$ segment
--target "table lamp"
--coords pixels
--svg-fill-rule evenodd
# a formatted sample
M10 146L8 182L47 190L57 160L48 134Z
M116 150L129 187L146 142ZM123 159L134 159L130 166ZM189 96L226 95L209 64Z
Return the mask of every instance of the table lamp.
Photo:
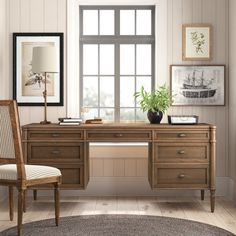
M33 49L32 64L32 72L37 73L43 73L45 77L45 81L44 82L45 86L43 94L44 100L44 121L41 121L40 124L50 124L51 122L47 120L47 73L58 73L59 71L59 61L58 48L57 48L53 46L47 46L43 47L34 47Z

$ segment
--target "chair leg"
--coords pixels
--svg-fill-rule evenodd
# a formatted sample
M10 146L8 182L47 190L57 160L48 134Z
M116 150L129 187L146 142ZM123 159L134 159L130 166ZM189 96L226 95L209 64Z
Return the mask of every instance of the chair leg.
M24 190L23 195L23 212L26 212L26 200L27 190Z
M33 192L33 199L36 200L37 200L37 190L34 189Z
M203 202L204 198L204 190L201 190L201 199Z
M60 202L59 189L59 185L60 184L56 183L54 185L54 192L55 208L55 221L57 227L59 224L60 207Z
M9 186L9 216L11 221L13 221L14 215L14 208L13 193L13 186Z
M18 191L18 222L17 226L18 236L21 236L22 231L22 227L23 211L23 204L24 194L24 190L20 189Z

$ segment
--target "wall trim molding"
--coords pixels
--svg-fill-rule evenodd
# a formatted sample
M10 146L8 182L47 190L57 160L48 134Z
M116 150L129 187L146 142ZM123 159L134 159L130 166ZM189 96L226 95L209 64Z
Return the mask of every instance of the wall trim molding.
M164 196L173 197L177 196L188 197L200 196L200 190L159 190L155 191L151 190L148 182L147 177L91 177L88 185L86 190L61 190L61 196L108 196ZM234 184L235 185L234 181L228 177L216 177L216 197L225 197L233 201ZM51 196L53 193L53 191L45 190L39 190L39 196ZM206 196L209 196L209 191L206 191Z
M163 190L151 191L148 181L146 177L91 177L88 186L86 190L61 190L61 197L76 196L96 196L100 197L105 196L158 196L177 197L175 196L184 197L200 197L200 191L196 190ZM235 181L228 177L216 177L216 197L224 197L232 201L234 201L236 197L236 185ZM0 202L7 198L8 195L5 187L0 187ZM39 190L38 193L39 196L53 196L53 190ZM32 191L28 190L28 196L32 197ZM209 196L209 191L206 191L206 196ZM16 188L14 192L16 195Z

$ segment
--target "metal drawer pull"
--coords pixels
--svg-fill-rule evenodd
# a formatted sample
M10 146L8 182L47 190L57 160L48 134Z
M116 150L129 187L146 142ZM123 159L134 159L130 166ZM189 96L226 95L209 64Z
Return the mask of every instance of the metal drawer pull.
M60 152L59 150L58 150L53 150L51 153L56 155L61 153Z
M182 133L180 133L179 132L178 137L186 137L186 134Z
M184 150L180 150L179 149L178 154L185 154L185 151Z
M179 173L178 178L182 179L185 178L185 174L180 174Z
M61 136L57 133L54 133L53 132L52 137L58 137Z
M123 134L119 133L113 135L116 137L123 137Z

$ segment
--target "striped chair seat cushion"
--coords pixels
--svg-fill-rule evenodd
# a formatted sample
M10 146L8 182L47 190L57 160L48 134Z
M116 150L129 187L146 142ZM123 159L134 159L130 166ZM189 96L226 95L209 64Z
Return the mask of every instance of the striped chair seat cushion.
M61 176L61 173L59 169L53 167L36 165L25 165L26 177L27 180L30 180L43 178L57 176ZM6 164L4 165L0 165L0 179L3 180L17 180L17 169L15 164Z

